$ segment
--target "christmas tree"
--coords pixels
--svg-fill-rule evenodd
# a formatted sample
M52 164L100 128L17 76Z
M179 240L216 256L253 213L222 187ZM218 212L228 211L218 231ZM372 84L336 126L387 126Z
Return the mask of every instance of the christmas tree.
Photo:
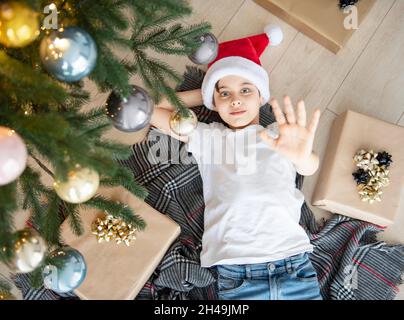
M132 172L119 164L119 160L130 156L130 147L104 138L103 134L111 128L114 119L105 109L105 104L84 113L81 108L89 101L90 94L85 89L85 81L93 81L100 92L113 92L114 96L124 100L131 95L134 89L129 80L131 76L138 75L143 81L145 88L142 93L157 104L163 96L183 115L187 115L188 110L169 85L167 79L181 82L181 76L167 64L149 56L146 51L149 47L159 53L170 55L191 55L200 45L199 38L211 28L208 23L186 26L175 21L191 13L191 7L183 0L68 0L62 1L27 0L23 1L0 1L0 261L14 266L16 246L21 237L21 232L15 232L13 222L15 213L19 210L30 210L32 224L46 244L47 254L53 249L61 246L60 225L67 218L75 234L80 235L83 231L78 208L96 208L133 225L138 229L146 228L145 222L125 204L115 202L97 193L98 186L122 186L141 199L147 197L147 191L135 181ZM117 47L133 52L134 61L119 59L112 48ZM33 270L19 270L23 272L31 272L36 279L47 261L45 257ZM41 175L49 175L54 181L53 187L41 183ZM33 168L28 160L34 161L41 169Z

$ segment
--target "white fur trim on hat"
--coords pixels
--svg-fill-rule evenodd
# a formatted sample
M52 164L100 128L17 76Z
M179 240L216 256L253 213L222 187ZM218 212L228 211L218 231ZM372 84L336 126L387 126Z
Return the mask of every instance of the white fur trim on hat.
M270 24L266 26L265 25L264 31L267 35L269 39L270 43L269 41L270 46L276 46L280 44L282 42L283 38L283 34L282 29L278 26L274 24Z
M234 56L223 58L213 64L208 70L204 78L201 90L204 104L208 109L213 109L213 99L216 82L222 78L229 75L234 75L242 77L252 82L258 89L264 100L263 104L267 103L270 97L269 84L269 77L267 71L261 66L252 61L242 57Z

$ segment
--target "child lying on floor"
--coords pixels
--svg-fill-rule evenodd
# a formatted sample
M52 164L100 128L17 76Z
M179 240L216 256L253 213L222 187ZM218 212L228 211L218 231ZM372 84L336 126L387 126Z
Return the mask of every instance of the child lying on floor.
M311 175L318 169L319 159L312 151L314 138L321 112L317 109L307 127L306 122L306 109L303 101L299 101L295 111L288 96L284 97L284 114L276 100L270 101L279 127L277 132L270 132L259 124L259 108L269 101L269 85L268 74L261 65L259 57L267 45L279 42L282 37L281 31L275 27L266 27L266 33L246 38L220 43L217 59L210 64L202 85L202 89L179 93L179 97L189 107L201 105L216 111L228 126L215 122L208 124L198 122L197 128L187 136L176 135L170 128L169 119L174 108L165 100L155 107L150 124L184 143L195 158L202 177L205 207L201 257L201 266L215 268L218 273L219 299L321 299L316 272L308 257L313 248L304 230L299 223L304 196L295 186L296 171L302 175Z

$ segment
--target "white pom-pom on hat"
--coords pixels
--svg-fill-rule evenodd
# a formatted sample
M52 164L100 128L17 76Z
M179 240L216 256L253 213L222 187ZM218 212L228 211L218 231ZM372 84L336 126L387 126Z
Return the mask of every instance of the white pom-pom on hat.
M277 25L273 24L268 24L270 25L265 26L264 31L268 37L270 42L269 45L272 46L276 46L280 44L282 42L283 38L283 33L281 28Z

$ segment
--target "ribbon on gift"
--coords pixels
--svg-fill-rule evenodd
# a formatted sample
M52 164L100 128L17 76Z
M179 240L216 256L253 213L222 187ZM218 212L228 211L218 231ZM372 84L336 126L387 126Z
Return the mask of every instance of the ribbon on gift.
M137 229L131 224L126 222L119 218L116 218L111 215L107 213L103 217L99 217L93 222L92 227L92 233L96 236L98 243L105 242L115 241L117 244L124 243L129 246L132 240L136 239L135 233Z
M358 192L362 201L368 201L370 204L376 201L380 202L383 191L381 189L389 184L389 172L388 168L392 162L391 155L384 151L382 152L376 153L372 150L368 151L362 149L357 152L353 158L356 165L359 169L352 174L357 184Z

